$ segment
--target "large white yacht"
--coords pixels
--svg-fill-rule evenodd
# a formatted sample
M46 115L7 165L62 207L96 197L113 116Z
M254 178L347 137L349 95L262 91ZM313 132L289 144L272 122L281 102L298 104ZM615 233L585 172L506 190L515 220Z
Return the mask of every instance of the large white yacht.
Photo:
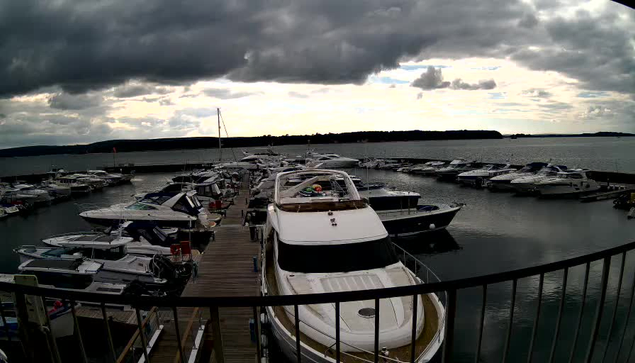
M483 187L490 178L511 173L516 171L517 169L511 168L510 164L502 165L504 166L493 164L487 164L483 168L465 172L458 174L457 179L458 183L464 185L479 187Z
M512 180L535 175L538 172L548 165L547 163L539 162L533 162L525 165L524 167L517 171L501 175L495 176L489 179L487 186L489 190L494 191L513 191L514 189L511 185Z
M580 169L575 169L557 173L556 177L546 179L536 183L535 188L541 196L574 196L588 193L600 190L600 185L594 180L588 178L586 170Z
M554 177L559 173L567 169L566 167L549 164L543 168L535 174L522 177L514 179L510 182L510 186L518 193L532 193L536 191L536 184L544 180Z
M287 295L321 293L375 289L418 284L422 282L397 259L387 232L374 210L362 199L348 174L338 171L312 169L278 174L274 194L274 202L268 206L265 249L262 258L262 293L266 295ZM410 357L413 320L416 321L416 362L428 362L440 348L445 327L442 317L445 310L435 294L427 294L417 298L417 315L413 316L413 297L381 299L379 311L381 346L389 351L388 361L409 361ZM340 349L344 362L364 362L374 350L374 326L375 316L374 301L341 302ZM316 304L308 306L298 306L303 360L315 362L335 362L335 312L333 304ZM293 307L268 307L267 312L276 338L290 359L295 360L295 317ZM287 186L286 182L292 179L303 179L301 183ZM344 188L337 180L344 179Z
M307 159L306 163L307 167L323 169L338 168L350 168L357 167L360 161L356 159L345 157L335 154L330 153L326 154L311 153Z

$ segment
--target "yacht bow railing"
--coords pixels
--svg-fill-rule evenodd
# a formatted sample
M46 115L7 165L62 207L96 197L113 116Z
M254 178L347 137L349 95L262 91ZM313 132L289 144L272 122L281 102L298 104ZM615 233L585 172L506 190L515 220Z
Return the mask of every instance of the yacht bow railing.
M417 274L426 283L415 285L381 289L286 296L192 297L119 296L80 292L0 282L0 291L14 294L20 321L29 321L29 314L26 309L24 297L53 298L70 302L73 307L76 302L89 302L104 306L109 304L130 305L136 310L139 328L143 323L139 310L147 311L154 307L175 312L181 307L204 307L209 310L215 333L221 333L221 326L218 322L218 307L248 307L253 309L255 321L259 321L261 307L292 306L296 312L299 305L334 304L336 322L339 322L340 306L344 302L371 300L377 304L380 299L399 297L416 297L424 294L435 293L440 296L445 293L445 322L441 358L441 362L453 362L455 353L457 304L457 294L467 289L480 288L483 293L480 315L473 330L479 334L471 359L477 362L483 359L482 352L483 335L486 309L493 303L488 300L487 291L489 286L500 283L511 283L511 293L509 299L510 311L503 319L508 321L507 327L500 337L503 362L519 360L510 349L515 324L514 313L516 306L518 280L535 277L538 281L537 295L531 299L536 302L535 310L530 310L533 322L532 334L521 334L522 341L514 335L514 344L529 347L529 356L522 359L531 362L538 348L549 350L549 362L558 361L555 357L567 355L570 362L583 356L582 362L607 361L630 362L635 342L632 314L635 279L630 274L634 267L629 265L629 278L624 277L627 261L635 255L635 242L626 244L581 256L531 267L457 280L435 281L436 277L429 271L417 266ZM564 322L565 298L571 297L572 291L567 296L567 282L571 269L579 267L585 270L579 311L568 311L578 317L567 332L575 338L573 342L560 339L564 334ZM543 290L546 274L563 271L558 293L560 297L557 315L546 320L546 313L540 311L546 300ZM536 337L544 335L544 328L538 329L539 321L541 326L546 325L551 341L550 347L536 348ZM12 361L35 361L29 354L47 354L56 347L44 345L27 351L27 358ZM340 351L341 341L336 327L335 361L340 361L344 353ZM152 361L151 353L147 353L147 339L141 334L141 341L146 362ZM216 362L224 362L223 350L221 345L214 347ZM588 286L592 275L599 277L599 287ZM373 352L375 363L382 360L377 344ZM629 306L620 319L616 319L618 306L623 310L624 306ZM260 340L256 339L254 353L262 353ZM298 361L302 360L302 346L297 339ZM28 329L33 334L44 334L48 329ZM589 315L591 298L595 298L594 313ZM104 340L103 345L107 347L111 338L108 331ZM597 273L589 267L601 264L601 272ZM2 321L6 321L6 309L1 309ZM180 343L174 354L183 353L183 348ZM7 324L0 328L10 337ZM98 334L91 331L92 340L100 339ZM29 336L20 336L24 344L29 341ZM612 261L616 261L617 265L611 273ZM83 342L78 338L78 347L83 348ZM630 290L623 291L624 285L630 285ZM409 361L415 362L417 358L413 354ZM611 296L611 304L607 304L607 295ZM255 336L260 336L258 323ZM404 253L408 260L414 256ZM42 325L50 326L50 322L45 321ZM109 319L104 313L104 322ZM467 353L462 352L463 361Z

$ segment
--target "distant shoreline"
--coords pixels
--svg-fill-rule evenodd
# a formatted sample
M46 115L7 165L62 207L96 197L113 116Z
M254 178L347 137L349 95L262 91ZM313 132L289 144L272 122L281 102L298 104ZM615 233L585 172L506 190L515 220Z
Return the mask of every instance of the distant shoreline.
M422 131L418 130L410 131L379 131L319 134L309 135L290 135L276 136L266 135L255 137L233 137L221 139L224 148L241 148L270 146L320 144L398 142L412 141L457 140L535 138L568 137L629 137L635 134L615 132L606 132L575 134L524 134L502 135L499 131L485 130ZM191 138L182 138L111 140L82 145L65 145L57 146L43 145L0 149L0 157L17 157L70 154L116 153L200 149L208 149L218 147L218 137L193 137Z

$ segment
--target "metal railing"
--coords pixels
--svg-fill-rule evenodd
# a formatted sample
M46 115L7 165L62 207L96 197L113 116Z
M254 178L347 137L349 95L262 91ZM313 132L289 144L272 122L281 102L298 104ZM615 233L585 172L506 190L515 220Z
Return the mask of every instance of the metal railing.
M537 301L532 332L525 343L529 348L528 362L532 362L541 314L545 274L563 270L561 297L553 329L554 334L548 359L553 362L562 328L562 317L569 270L575 267L585 267L585 272L582 299L582 308L576 322L573 346L567 348L572 362L577 347L585 347L584 363L601 356L603 362L607 356L608 344L598 344L601 323L609 324L609 333L606 341L618 344L616 359L627 354L630 359L635 339L627 339L635 289L635 278L630 288L627 314L623 329L615 331L616 310L623 286L624 272L628 254L635 249L635 242L581 256L541 265L482 276L446 281L432 281L431 272L426 271L424 284L381 289L285 296L276 295L233 297L179 297L119 296L69 291L1 282L0 291L13 293L16 298L19 321L29 321L24 304L24 296L61 299L70 302L72 307L77 300L101 304L122 304L134 307L139 330L144 330L144 322L140 312L155 307L172 308L177 336L179 331L177 307L204 307L210 311L214 333L220 332L218 307L248 307L253 309L255 322L260 322L258 309L263 307L292 306L295 312L295 337L299 337L298 307L303 305L332 304L335 310L335 361L340 362L342 343L340 337L340 307L343 302L373 300L378 310L380 299L411 296L414 302L419 295L447 293L444 337L442 350L442 362L452 362L454 353L457 292L471 288L481 288L483 292L479 323L475 328L478 333L478 342L473 356L476 363L481 359L485 313L488 304L487 293L488 285L511 281L510 312L506 318L509 322L503 338L503 362L510 361L510 344L513 333L514 313L519 279L534 277L539 278ZM584 305L588 299L586 294L594 290L587 287L591 273L590 265L595 262L601 262L602 266L600 286L597 292L597 306L592 319L582 319ZM606 301L612 257L621 257L617 287L617 296L612 314L604 314L604 306ZM214 348L217 361L223 362L222 339L214 339ZM141 333L141 342L145 361L149 362L152 358L147 349L148 342ZM375 363L379 358L378 324L375 328ZM304 348L296 338L299 362L302 358L301 352ZM107 330L107 340L102 343L106 346L112 346L112 338ZM177 354L183 357L183 348L179 342ZM261 352L260 338L253 352ZM74 324L78 330L76 312L73 308ZM28 342L29 337L21 334L20 340ZM402 257L415 257L402 250ZM423 270L417 267L418 276L424 276ZM256 324L256 336L260 337L259 324ZM82 340L78 339L79 346L84 353ZM413 325L413 343L416 338L416 332ZM5 322L5 308L0 312ZM581 334L583 329L588 329L588 334ZM415 362L415 356L411 355L410 361ZM379 314L374 317L377 324ZM581 340L588 335L588 341ZM55 349L52 343L49 349Z

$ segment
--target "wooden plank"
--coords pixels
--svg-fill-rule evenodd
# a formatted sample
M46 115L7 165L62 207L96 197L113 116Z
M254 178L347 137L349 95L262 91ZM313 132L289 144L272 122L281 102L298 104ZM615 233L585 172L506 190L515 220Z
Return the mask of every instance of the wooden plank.
M259 274L254 269L254 256L257 260L260 250L260 243L251 241L248 227L242 224L248 201L248 182L245 180L232 206L227 209L226 215L216 230L215 240L210 243L200 258L197 278L190 279L181 296L196 297L243 296L259 294ZM224 362L229 363L253 363L256 357L256 346L251 341L249 319L253 317L252 308L219 308L219 319L224 350ZM173 363L178 361L178 350L175 338L166 331L157 348L156 353L151 358L152 362ZM183 346L187 356L191 350L195 334L188 334L187 341ZM208 307L202 308L202 319L210 319ZM188 309L178 308L180 323L186 323L188 318L181 318L181 312ZM168 355L162 353L172 351L171 359L167 361ZM181 334L186 342L186 334L182 329ZM189 326L196 317L190 317ZM172 325L166 323L166 329Z

